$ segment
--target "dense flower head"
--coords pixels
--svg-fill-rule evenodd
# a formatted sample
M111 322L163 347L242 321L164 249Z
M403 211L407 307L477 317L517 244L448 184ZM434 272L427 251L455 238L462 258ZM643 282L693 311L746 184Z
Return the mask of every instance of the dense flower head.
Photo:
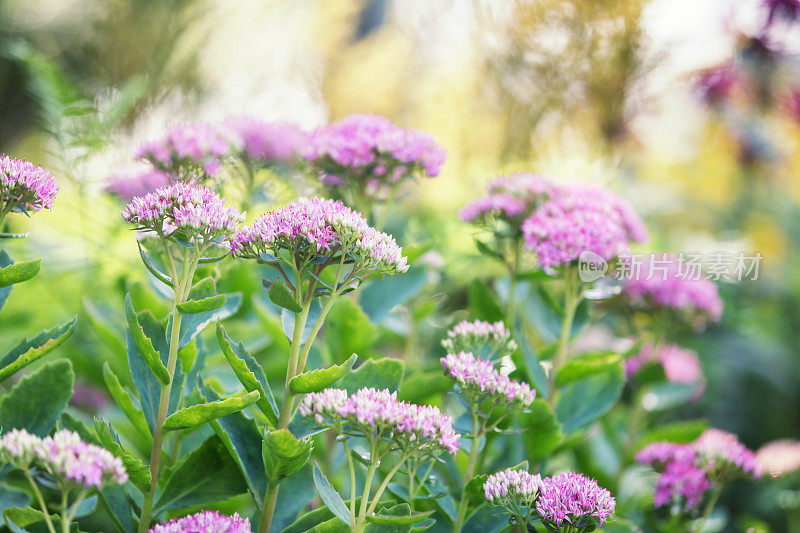
M701 327L708 320L716 322L721 318L723 305L716 285L710 280L700 277L699 273L691 273L679 259L670 254L647 254L634 266L627 267L629 274L624 275L624 294L635 307L653 309L666 308L676 310L687 315L693 324Z
M224 125L234 149L244 155L249 161L259 164L264 164L288 162L299 156L309 141L309 135L294 124L283 122L267 122L251 117L234 117L227 120Z
M696 352L681 347L673 344L660 345L654 350L653 343L646 343L641 348L638 354L625 360L625 373L630 378L637 373L645 364L654 363L661 365L668 380L675 383L686 384L695 384L702 381L702 370L700 361Z
M535 398L536 391L530 388L527 383L514 381L498 372L490 361L477 358L470 352L462 352L455 354L447 354L441 360L445 373L459 385L468 402L475 403L486 401L489 405L488 410L501 405L506 405L509 409L522 408L529 406Z
M137 172L112 176L106 186L106 190L127 202L138 196L143 196L154 191L159 188L169 184L172 180L170 175L158 169L151 167Z
M641 463L650 465L657 469L661 469L667 464L672 461L679 460L694 462L696 456L694 451L690 445L667 442L654 442L641 449L636 455L636 460Z
M447 353L457 353L463 351L477 351L486 344L494 352L502 348L507 352L512 352L516 350L516 344L511 338L511 334L502 321L492 323L479 320L471 321L463 320L447 332L447 337L441 342Z
M105 449L82 441L77 433L67 430L61 430L43 439L28 433L24 430L13 429L0 438L0 462L7 462L21 469L27 469L33 464L57 478L88 488L95 487L99 489L104 485L111 484L119 485L124 483L128 477L121 460Z
M160 234L177 231L188 239L200 238L205 242L233 233L245 216L234 207L227 206L224 199L210 189L197 185L177 182L173 184L162 187L151 193L133 199L122 211L122 215L125 220L147 231L153 231Z
M713 472L717 476L739 476L743 475L758 478L761 474L761 469L756 460L755 454L742 444L735 435L715 428L709 428L694 442L693 446L701 461L709 471Z
M302 254L309 260L314 256L329 255L338 248L345 249L348 255L357 259L361 272L379 274L405 272L408 268L407 261L393 237L372 228L361 213L353 210L339 201L316 197L312 199L302 198L283 207L267 213L259 218L250 226L244 227L230 239L229 244L233 256L258 259L264 253L279 255L281 249Z
M149 533L252 533L252 531L249 519L241 517L236 512L231 516L223 515L216 511L205 510L194 514L174 519L163 524L157 525L150 529Z
M148 161L157 168L165 172L182 176L189 171L211 176L215 175L220 168L222 160L230 151L229 143L222 133L219 126L203 122L192 124L179 124L169 128L164 138L143 144L134 152L134 156Z
M695 508L702 500L705 493L710 489L711 485L705 470L697 466L693 461L681 460L675 460L667 463L658 478L653 498L653 502L656 507L670 505L675 502L682 504L687 509Z
M306 159L321 172L328 175L326 183L343 186L351 180L374 180L384 185L394 184L406 177L421 173L431 177L438 176L446 155L444 149L433 137L421 131L402 128L383 116L355 114L317 129L312 133L310 145L305 154Z
M518 499L530 506L533 503L538 495L542 485L542 478L537 474L532 474L524 470L520 470L509 468L490 475L483 485L485 497L486 501L491 503L503 499Z
M463 222L482 223L486 222L493 216L509 222L518 229L522 221L526 217L558 187L547 178L531 173L519 173L510 175L497 177L488 184L488 194L475 200L463 208L459 213Z
M22 159L17 159L4 155L0 155L0 209L6 212L10 210L21 211L36 211L46 208L50 210L60 186L47 169Z
M397 400L397 394L386 389L363 388L348 396L345 391L334 389L327 389L320 392L307 394L299 407L300 415L307 417L314 417L318 424L328 424L335 426L339 423L352 425L366 434L375 434L380 435L387 431L391 433L391 438L402 447L407 449L440 448L455 454L459 448L460 436L453 429L453 419L440 411L437 407L415 404Z
M800 442L792 440L785 439L768 443L758 450L756 454L756 461L763 472L765 472L772 477L777 477L800 470Z
M615 509L615 499L608 490L599 486L596 481L579 473L571 472L563 472L554 476L543 479L540 494L536 501L536 509L543 522L560 526L565 521L571 525L579 528L591 525L601 525L607 522L613 516Z
M529 250L536 254L540 267L547 268L563 266L579 258L583 252L592 252L609 261L629 251L630 241L642 242L648 237L644 224L627 201L608 190L598 186L583 184L573 184L560 187L523 222L522 227L525 242Z

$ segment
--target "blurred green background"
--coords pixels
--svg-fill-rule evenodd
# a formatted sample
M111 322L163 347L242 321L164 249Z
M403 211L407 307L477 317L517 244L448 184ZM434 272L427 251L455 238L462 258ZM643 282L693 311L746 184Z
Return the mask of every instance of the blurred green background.
M777 438L800 438L800 362L797 337L800 326L800 210L800 61L800 25L776 24L767 36L760 2L668 0L500 0L239 0L0 0L0 152L49 166L63 186L52 211L9 221L10 231L29 231L32 237L7 244L12 258L43 258L42 274L13 293L0 322L0 349L14 345L23 332L31 333L80 313L78 332L61 350L73 359L88 395L102 397L101 363L107 360L124 373L121 338L124 291L148 285L132 236L118 214L121 203L103 190L109 177L135 168L130 151L142 141L159 137L169 124L244 115L295 122L307 129L352 113L376 113L435 135L449 153L441 176L411 186L387 224L405 246L419 245L429 266L418 297L382 327L382 350L417 364L440 357L439 338L454 319L466 317L469 283L500 273L497 266L477 256L470 228L459 222L456 210L480 194L487 179L509 172L530 171L606 184L630 199L647 222L652 238L641 250L760 252L763 258L758 280L720 284L726 304L723 322L681 341L699 352L708 382L703 398L668 415L675 418L703 418L738 435L752 449ZM246 291L245 303L234 328L280 380L282 337L260 291L259 273L228 265L223 289ZM775 503L755 486L730 494L728 505L745 517L755 513L781 531L783 521ZM735 69L738 81L721 92L703 74L719 67ZM149 306L166 310L151 291L141 291Z

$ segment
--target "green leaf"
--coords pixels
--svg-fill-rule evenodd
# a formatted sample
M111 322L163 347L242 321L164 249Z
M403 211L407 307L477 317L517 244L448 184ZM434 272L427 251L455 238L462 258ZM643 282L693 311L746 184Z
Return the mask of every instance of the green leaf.
M269 286L268 291L267 290L269 298L273 303L294 313L300 313L303 309L302 305L297 301L293 293L285 284L281 277L276 277Z
M65 429L77 433L83 441L92 444L99 445L100 443L95 432L91 429L83 422L79 420L66 411L63 411L59 417L57 424L57 429Z
M415 403L427 403L425 400L433 396L439 395L452 390L453 382L439 370L428 370L424 371L418 371L403 377L398 393L398 399L408 401Z
M518 344L522 354L524 365L524 370L531 384L535 387L537 394L541 394L544 398L549 398L550 394L548 379L535 352L523 330L523 321L521 317L517 322L514 331L514 338Z
M257 391L261 394L257 404L274 428L278 423L278 409L264 372L256 360L247 352L242 343L234 343L227 335L222 325L218 321L217 326L217 340L227 361L241 383L248 392Z
M0 288L0 310L3 307L7 299L11 292L13 286L9 285L9 286ZM3 268L13 264L11 257L7 254L5 250L0 249L0 268Z
M256 402L260 397L259 391L252 391L240 396L231 397L224 400L203 404L190 406L179 410L165 419L162 429L166 431L184 429L203 424L246 408Z
M177 308L181 313L188 314L196 314L215 310L223 306L226 302L226 298L225 294L219 294L198 300L191 300L178 304Z
M280 532L283 533L304 533L310 531L314 531L314 527L333 519L338 524L342 524L346 529L343 531L349 531L349 525L341 523L343 522L335 517L327 506L322 506L308 512L297 518L298 519ZM349 514L348 521L349 523Z
M235 292L226 295L227 300L224 305L215 310L186 315L182 317L179 348L182 349L192 342L197 335L201 332L212 322L224 319L232 315L240 309L242 301L242 292Z
M363 310L370 318L373 323L381 322L390 312L396 306L407 302L419 294L424 288L428 282L426 273L423 268L411 266L407 272L382 279L373 279L363 288L359 289L360 301Z
M333 361L339 361L353 353L364 355L370 354L377 335L376 327L371 323L369 318L353 299L347 298L336 299L336 301L329 311L325 324L325 342Z
M252 418L247 417L243 412L239 411L210 422L210 426L221 440L233 459L239 467L251 491L257 499L262 498L267 488L267 482L260 443L263 439L263 435ZM200 381L200 388L206 401L218 401L219 397L213 390L206 386Z
M313 481L312 469L308 465L298 472L281 482L277 500L275 513L273 514L272 529L279 532L296 520L300 511L306 507L316 495L316 492Z
M246 492L247 487L237 466L232 459L219 438L214 435L210 437L195 449L185 455L171 471L154 507L154 513L172 509L206 504L221 501Z
M699 437L709 426L708 421L703 419L698 419L694 420L681 421L663 425L649 430L639 440L637 444L637 450L651 443L663 441L672 442L681 444L690 443Z
M14 507L23 508L27 506L30 503L31 499L27 492L7 485L0 485L0 515L2 515L6 509L9 509Z
M121 533L135 533L135 528L132 517L133 513L132 507L124 486L109 486L103 488L100 494L101 502L106 510L113 523Z
M0 383L24 367L47 354L71 336L75 329L77 322L77 315L72 320L55 326L49 330L43 331L31 339L25 339L0 360Z
M487 286L486 281L473 280L469 286L468 295L470 308L477 319L493 322L505 319L505 314L498 304L496 299Z
M141 246L141 244L137 242L138 247L141 259L142 259L143 263L149 272L157 279L168 286L174 288L174 284L172 280L169 276L162 272L156 267L145 253Z
M364 387L373 387L379 389L387 388L392 391L396 391L402 379L404 370L404 365L402 361L386 357L379 359L369 359L360 365L357 369L346 374L337 384L338 388L346 389L350 394Z
M557 419L562 425L565 432L569 433L586 427L609 410L618 399L622 391L625 381L621 360L607 370L591 377L579 380L567 385L560 390L559 398L555 408Z
M26 507L22 508L18 507L12 507L7 509L3 513L4 517L7 523L12 523L20 528L24 528L37 523L46 521L43 513L37 509Z
M135 343L139 353L155 376L162 385L168 385L170 381L169 373L162 361L150 338L145 335L144 331L131 300L131 293L127 292L125 299L125 307L126 317L130 333Z
M366 517L368 521L378 524L391 525L411 525L421 521L434 514L436 510L431 510L423 512L411 512L410 507L408 503L402 503L381 511L374 515Z
M357 354L353 354L349 359L340 365L335 365L325 369L317 369L306 372L292 378L289 383L290 390L295 394L304 394L321 391L331 386L342 378L346 373L350 371L357 358Z
M313 474L314 482L321 499L334 515L345 524L350 524L350 512L337 491L333 487L319 468L315 462L313 470Z
M349 526L341 521L337 516L319 524L311 530L314 533L349 533L353 531Z
M622 359L622 355L617 353L609 352L603 353L587 354L568 360L557 372L555 381L556 385L561 386L601 373L613 370Z
M65 409L72 394L74 375L71 362L66 360L59 360L44 364L36 372L24 377L0 399L0 426L5 431L12 428L24 429L31 433L41 437L46 436L57 420L60 413Z
M668 382L657 383L644 389L640 395L640 401L643 408L649 412L654 412L666 410L682 404L692 399L697 393L697 384L688 384Z
M94 427L102 446L117 457L122 460L131 482L143 493L147 493L150 490L151 478L149 467L145 465L139 460L134 458L123 449L116 433L110 425L101 418L95 418Z
M109 392L119 407L140 434L144 435L151 439L152 437L149 427L142 411L134 405L133 401L129 393L125 391L117 377L112 370L107 360L103 366L103 378Z
M283 479L292 475L301 469L308 461L313 449L313 442L309 437L298 441L289 430L284 429L268 431L264 433L264 441L262 445L262 454L267 478L274 483L279 482Z
M526 412L520 414L521 427L528 431L520 436L525 444L528 456L534 462L544 459L560 445L564 437L561 428L553 411L545 400L537 398L529 407Z
M84 298L83 305L85 311L85 315L91 328L95 334L113 355L122 354L125 350L125 345L120 331L110 325L105 312L100 309L88 298Z
M20 262L9 265L0 269L0 288L16 284L31 279L39 272L41 264L41 259L36 260Z

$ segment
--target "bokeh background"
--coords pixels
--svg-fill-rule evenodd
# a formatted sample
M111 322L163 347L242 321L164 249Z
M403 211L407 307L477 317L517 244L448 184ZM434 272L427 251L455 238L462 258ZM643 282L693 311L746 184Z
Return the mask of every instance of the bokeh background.
M441 175L409 186L388 226L404 245L420 245L429 268L416 297L383 326L384 350L416 364L439 357L438 338L468 304L468 286L500 271L476 253L471 229L460 222L456 212L496 175L522 170L606 184L632 200L652 233L643 250L762 253L759 279L720 284L726 305L723 321L681 341L699 352L708 384L702 398L667 415L676 418L702 418L736 434L752 449L777 438L800 438L800 209L800 6L791 0L437 0L0 0L0 151L50 167L63 186L53 211L9 221L10 231L30 231L32 236L7 245L15 258L44 257L42 273L11 298L0 322L0 349L16 344L21 331L34 332L79 313L79 331L62 348L76 363L83 388L74 401L90 410L103 407L101 364L106 359L124 373L121 339L123 293L133 287L149 287L130 233L119 216L120 201L105 191L110 178L137 168L130 152L142 141L160 137L168 125L243 115L294 122L308 129L351 113L376 113L433 134L449 152ZM280 370L280 329L261 303L258 278L233 267L225 284L248 293L236 327L265 364ZM755 485L728 495L737 530L757 519L779 532L786 526L774 494ZM148 304L166 310L153 294Z

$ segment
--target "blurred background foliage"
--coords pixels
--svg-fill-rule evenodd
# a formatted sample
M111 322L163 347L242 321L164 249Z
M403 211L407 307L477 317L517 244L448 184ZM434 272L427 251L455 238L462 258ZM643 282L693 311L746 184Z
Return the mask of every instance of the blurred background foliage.
M138 308L167 309L154 293L139 262L133 238L119 216L120 201L103 191L109 177L133 169L132 148L175 123L247 115L312 127L354 112L377 113L434 135L449 151L441 177L411 185L391 212L386 225L424 268L411 280L413 298L398 308L379 310L382 294L372 295L372 321L347 300L331 313L320 358L340 361L355 350L364 358L380 353L406 358L410 369L435 363L442 352L437 340L455 320L476 314L481 285L501 270L476 252L471 231L455 214L492 176L522 170L607 184L632 200L649 225L652 240L642 250L759 252L764 256L758 280L721 284L726 303L723 323L680 340L699 352L708 381L701 399L670 412L668 419L701 418L737 434L751 449L776 438L800 438L800 362L796 332L800 331L800 149L800 29L780 26L767 36L759 2L667 0L441 0L243 0L232 3L219 0L0 0L0 151L49 166L63 186L52 212L9 221L10 231L31 231L31 238L8 244L12 258L43 258L42 273L10 299L0 325L0 346L15 344L21 323L31 332L80 313L78 332L61 348L76 364L87 411L103 406L101 363L108 360L121 376L127 373L121 342L124 292L137 286ZM222 291L244 291L244 305L229 327L280 381L287 345L253 268L226 263ZM785 526L775 498L754 496L757 486L732 493L728 504L739 530L755 515L779 531ZM584 471L601 476L603 456L589 438ZM711 74L721 68L735 71L736 80L719 84ZM604 332L590 329L581 342L595 345ZM289 198L290 190L279 187L273 203ZM221 371L220 381L234 379Z

